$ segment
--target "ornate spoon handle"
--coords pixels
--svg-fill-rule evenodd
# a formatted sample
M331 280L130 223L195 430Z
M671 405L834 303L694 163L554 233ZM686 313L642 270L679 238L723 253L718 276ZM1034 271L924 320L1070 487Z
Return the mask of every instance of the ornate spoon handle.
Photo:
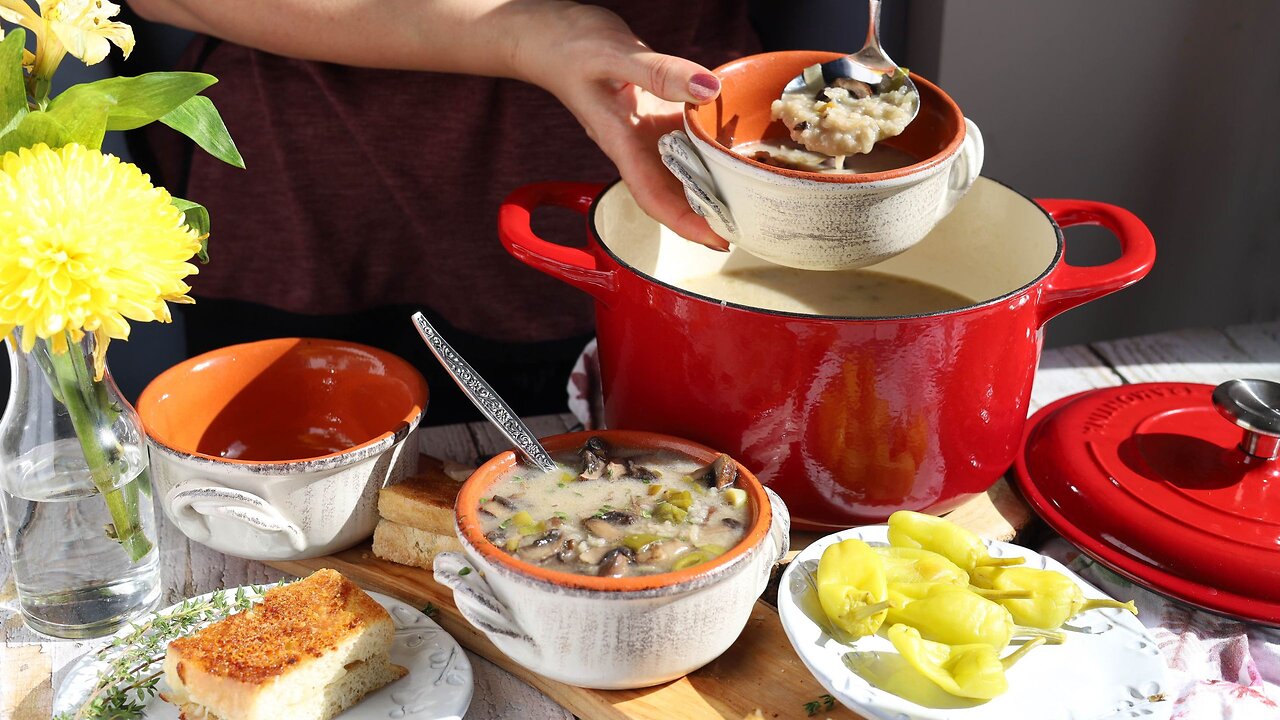
M525 458L545 472L555 471L556 465L549 454L529 429L491 387L440 335L420 311L413 314L412 319L418 332L431 351L463 392L487 418L491 421Z

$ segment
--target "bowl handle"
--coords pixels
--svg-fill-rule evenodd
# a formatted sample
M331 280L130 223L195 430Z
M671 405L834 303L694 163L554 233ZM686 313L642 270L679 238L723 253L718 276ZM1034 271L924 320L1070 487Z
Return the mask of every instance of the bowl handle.
M1121 244L1121 256L1112 262L1096 266L1074 266L1062 261L1047 278L1039 304L1040 324L1060 313L1133 284L1149 273L1155 259L1155 245L1151 232L1143 222L1130 212L1120 207L1100 202L1069 199L1036 199L1037 203L1064 229L1079 225L1099 225L1111 231Z
M985 146L982 135L978 127L972 120L965 118L965 135L956 160L949 171L947 188L938 215L939 220L947 215L964 196L979 176L983 165L985 154Z
M727 241L734 242L738 237L738 229L727 206L717 193L715 183L709 171L698 155L696 149L683 129L664 134L658 141L659 154L664 164L683 186L686 199L691 209L706 220L711 229Z
M264 499L252 493L222 486L210 481L196 478L179 483L166 494L165 501L171 516L184 533L197 542L207 545L211 534L207 522L207 516L220 516L230 518L267 533L283 534L295 553L306 550L306 538L302 530Z
M790 530L791 522L788 508L778 494L768 487L763 487L770 501L773 520L768 537L774 551L775 559L772 565L783 561L790 548Z
M533 210L546 206L568 208L585 215L604 186L590 183L545 182L530 184L519 188L506 197L500 207L498 217L498 232L500 240L508 252L518 260L559 280L590 294L598 300L607 303L611 298L616 286L614 271L599 270L594 256L584 250L555 244L538 237L531 228L531 215Z
M441 552L434 558L433 573L436 582L452 589L455 604L462 615L473 625L487 634L495 634L526 643L536 651L536 646L531 637L521 629L503 603L495 596L486 580L463 555L452 552Z

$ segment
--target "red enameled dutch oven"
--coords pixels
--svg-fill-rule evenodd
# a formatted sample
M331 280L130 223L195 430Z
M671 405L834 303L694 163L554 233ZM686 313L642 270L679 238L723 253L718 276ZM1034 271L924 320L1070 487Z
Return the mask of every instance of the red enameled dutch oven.
M1136 282L1148 272L1156 256L1151 233L1137 217L1116 206L1081 200L1032 200L996 182L981 177L961 202L918 246L874 267L875 271L931 283L976 300L955 311L884 318L821 316L763 310L700 295L682 288L691 277L764 264L746 252L719 253L685 241L641 212L624 184L543 183L522 187L507 198L500 210L499 237L513 257L594 296L607 426L640 429L686 437L730 453L785 499L799 528L824 529L879 522L900 507L942 514L986 489L1009 468L1019 448L1045 322L1057 314ZM1102 266L1073 266L1064 262L1063 226L1101 224L1118 238L1122 256ZM588 247L579 250L548 242L531 232L530 213L543 206L569 207L587 216Z

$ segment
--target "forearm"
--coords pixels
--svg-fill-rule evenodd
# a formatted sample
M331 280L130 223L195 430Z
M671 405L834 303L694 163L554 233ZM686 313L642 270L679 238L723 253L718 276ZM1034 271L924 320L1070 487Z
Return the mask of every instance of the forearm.
M571 26L574 15L586 10L574 3L556 0L130 0L130 6L142 16L284 56L356 66L449 72L532 79L521 58L523 44L547 40Z

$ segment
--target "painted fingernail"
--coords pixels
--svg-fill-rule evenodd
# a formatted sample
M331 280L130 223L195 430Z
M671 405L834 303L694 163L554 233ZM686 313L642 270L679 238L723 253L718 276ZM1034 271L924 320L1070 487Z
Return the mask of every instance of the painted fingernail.
M715 97L719 92L721 85L719 79L713 75L706 73L697 73L690 78L689 87L690 93L696 98L700 100L708 100Z

